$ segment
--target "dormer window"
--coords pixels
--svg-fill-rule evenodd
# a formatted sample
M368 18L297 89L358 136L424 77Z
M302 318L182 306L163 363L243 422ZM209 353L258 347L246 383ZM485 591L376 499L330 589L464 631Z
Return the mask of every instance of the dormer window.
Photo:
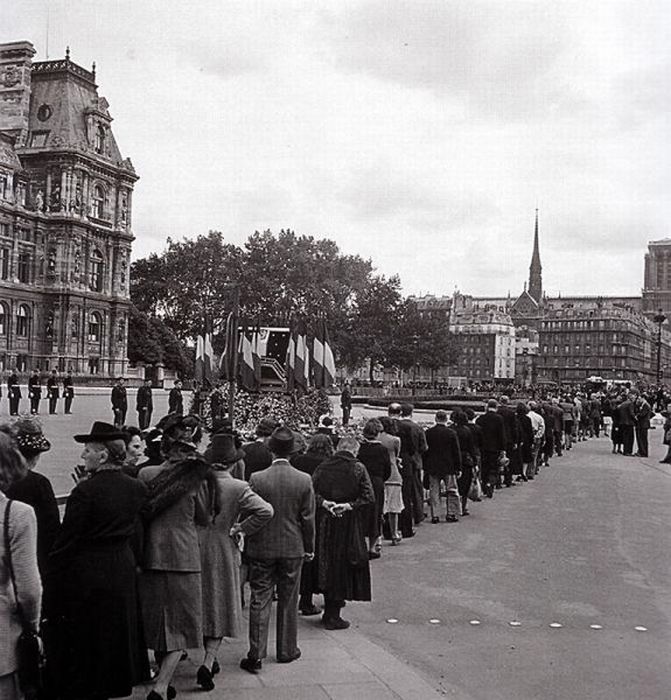
M103 126L99 125L96 130L95 135L95 149L96 153L103 154L105 145L105 130Z

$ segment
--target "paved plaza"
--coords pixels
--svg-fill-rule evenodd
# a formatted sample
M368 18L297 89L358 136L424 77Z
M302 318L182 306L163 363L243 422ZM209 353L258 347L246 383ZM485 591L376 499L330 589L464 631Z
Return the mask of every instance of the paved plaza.
M641 459L612 455L610 441L604 437L583 442L544 469L535 481L496 492L493 501L472 504L471 515L458 523L422 524L413 539L393 548L385 543L381 559L372 563L373 602L348 604L343 615L353 623L349 630L330 632L321 628L317 618L300 618L299 637L303 658L291 664L276 664L272 650L260 674L252 676L237 667L246 650L246 639L227 640L220 652L222 670L209 694L197 689L194 678L202 653L195 649L179 668L175 683L180 697L247 700L318 700L410 698L420 700L444 697L466 700L658 700L671 696L671 671L667 661L671 645L671 574L669 562L671 499L671 466L658 463L662 455L661 430L650 431L651 458ZM94 419L110 419L108 394L78 397L74 416L44 416L45 431L55 445L40 469L68 489L69 466L75 464L80 451L70 436L89 427ZM162 415L162 394L156 395L157 415ZM142 698L148 690L138 687L134 698Z

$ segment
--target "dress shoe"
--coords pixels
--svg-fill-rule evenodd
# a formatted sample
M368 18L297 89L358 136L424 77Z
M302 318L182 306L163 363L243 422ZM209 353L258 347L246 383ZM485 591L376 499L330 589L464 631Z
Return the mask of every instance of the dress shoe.
M301 652L299 648L294 654L288 657L278 657L277 659L278 663L290 663L300 658L301 656Z
M381 553L376 551L369 551L369 560L377 559L381 558Z
M438 524L440 521L439 517L435 517L435 516L431 518L431 523L434 524Z
M462 516L466 516L470 515L470 513L467 509L463 509L462 512Z
M241 660L240 664L240 668L248 672L253 674L257 674L261 670L262 666L262 661L259 659L255 659L246 657Z
M330 618L322 619L323 625L325 629L330 630L339 630L346 629L350 627L350 622L345 620L340 617L335 618Z
M214 689L215 685L213 681L212 673L205 665L201 665L198 669L196 679L196 681L200 687L204 690L209 691Z
M457 516L453 515L447 515L445 519L447 523L452 522L452 523L456 522L459 522L459 520Z
M300 608L300 613L305 616L310 616L320 614L321 612L320 608L319 608L313 604L307 608L307 606Z
M212 665L212 675L216 675L216 674L220 673L220 665L217 659L215 659Z
M167 700L173 700L177 697L177 692L174 686L170 685L168 685L166 694Z

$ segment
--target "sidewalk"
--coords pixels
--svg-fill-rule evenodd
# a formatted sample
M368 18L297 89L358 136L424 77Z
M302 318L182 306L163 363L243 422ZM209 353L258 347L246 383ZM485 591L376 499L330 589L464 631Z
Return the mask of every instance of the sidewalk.
M269 655L258 675L253 675L239 669L239 661L246 655L247 645L246 638L225 641L220 648L219 657L222 671L215 678L216 688L209 692L202 691L195 681L196 672L202 660L202 650L190 650L188 659L180 663L173 682L179 698L198 698L204 700L438 700L445 697L437 692L409 666L368 639L354 628L332 632L324 630L319 624L319 617L299 618L299 643L302 653L301 659L289 664L277 664L274 655L274 629L269 644ZM136 687L132 700L143 700L150 688Z

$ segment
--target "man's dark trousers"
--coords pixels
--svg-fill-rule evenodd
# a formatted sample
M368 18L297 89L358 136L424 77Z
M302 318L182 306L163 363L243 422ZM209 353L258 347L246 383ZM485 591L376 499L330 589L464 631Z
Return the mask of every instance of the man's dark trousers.
M9 407L10 415L14 416L18 415L19 409L20 398L16 395L14 391L10 389L9 402Z
M623 445L623 453L626 455L631 455L633 451L634 435L634 425L620 425L620 429L621 441Z
M276 652L278 661L287 661L295 658L298 652L297 634L298 614L298 601L303 558L249 559L249 579L251 594L249 613L249 638L250 644L248 657L254 659L264 659L267 655L267 646L273 595L277 586Z
M646 423L642 425L637 425L635 431L636 435L637 451L638 454L643 457L648 457L649 453L648 436L649 425Z

